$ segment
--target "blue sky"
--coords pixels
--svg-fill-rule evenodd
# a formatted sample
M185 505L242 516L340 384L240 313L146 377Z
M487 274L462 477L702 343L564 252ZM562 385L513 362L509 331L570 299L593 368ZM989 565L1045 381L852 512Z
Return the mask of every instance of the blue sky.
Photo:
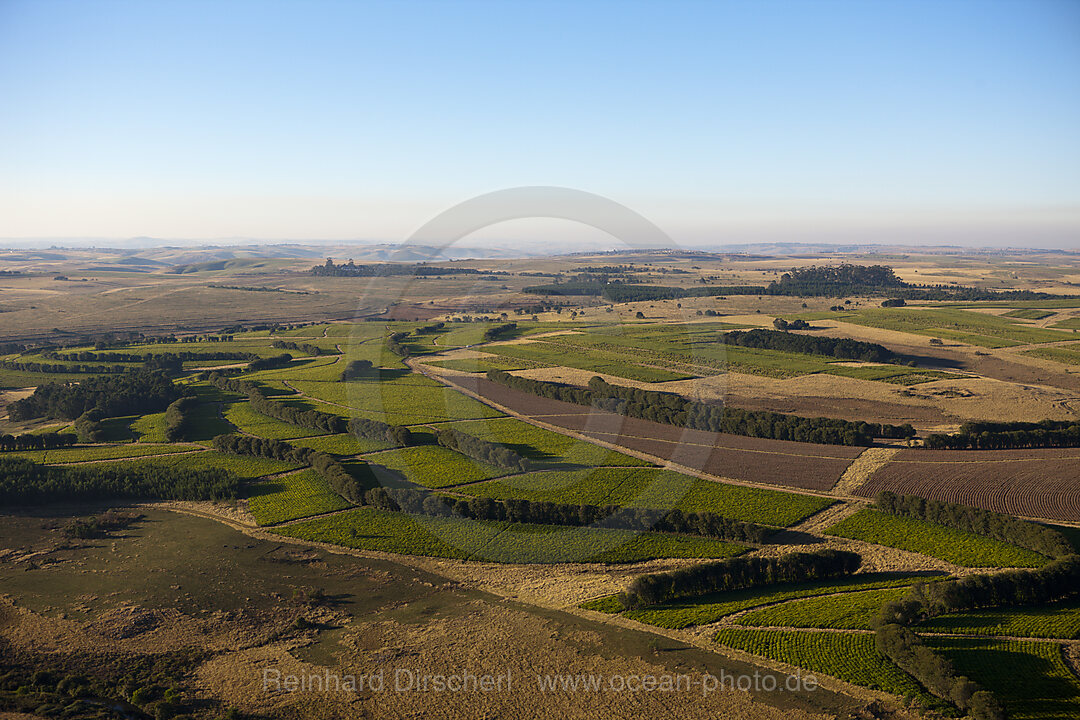
M604 195L648 215L681 244L776 241L960 242L981 245L1080 247L1080 0L696 2L105 2L90 0L0 0L0 237L334 238L401 239L442 209L478 194L519 185L564 185ZM572 232L560 225L508 226L486 232L492 238Z

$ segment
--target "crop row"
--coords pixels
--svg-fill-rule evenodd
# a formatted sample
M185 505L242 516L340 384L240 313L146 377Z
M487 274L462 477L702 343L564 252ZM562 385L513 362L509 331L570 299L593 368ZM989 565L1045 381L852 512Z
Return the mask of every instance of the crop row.
M274 524L349 507L349 503L331 489L325 478L313 470L304 470L260 483L252 488L252 494L248 500L248 508L260 525Z

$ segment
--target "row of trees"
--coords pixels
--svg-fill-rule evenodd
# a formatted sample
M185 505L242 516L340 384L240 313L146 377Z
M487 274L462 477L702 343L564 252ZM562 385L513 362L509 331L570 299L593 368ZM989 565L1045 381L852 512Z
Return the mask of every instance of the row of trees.
M1049 447L1055 448L1080 447L1080 422L1045 420L1037 423L1015 422L969 422L962 425L957 433L951 434L934 433L926 438L924 446L933 449L1014 449Z
M236 475L221 469L196 469L180 466L126 463L115 463L104 466L95 464L66 467L40 465L18 458L0 458L0 504L8 505L112 499L215 500L236 499L239 487Z
M164 416L164 437L169 442L176 442L189 439L189 435L195 430L195 423L194 412L200 401L194 396L185 396L171 403L166 409Z
M144 363L162 354L159 353L105 352L85 351L67 352L50 351L41 353L41 356L50 359L66 361L92 362L133 363ZM225 351L204 352L186 351L179 351L165 354L174 354L182 361L250 360L259 357L251 352Z
M410 353L410 349L401 343L408 337L409 332L395 332L390 335L387 340L387 349L393 354L403 358L409 357Z
M327 481L332 490L354 504L364 504L364 486L337 459L326 453L308 448L298 448L284 441L237 435L219 435L214 438L212 442L214 448L222 452L241 455L265 457L297 464L310 466Z
M420 264L387 263L375 264L355 264L351 259L347 264L336 265L329 257L324 265L311 267L310 274L317 276L342 277L424 276L456 275L469 274L495 274L504 275L509 273L503 271L478 270L473 268L457 267L449 267Z
M46 374L59 374L63 373L76 374L116 374L126 372L129 368L123 365L99 365L77 364L43 363L26 361L4 360L0 362L0 368L15 371Z
M274 340L271 344L272 348L298 351L310 356L318 356L324 353L323 349L310 343L297 343L293 341Z
M406 427L357 417L347 420L341 416L314 410L304 410L270 400L256 382L231 378L215 371L208 376L208 381L220 390L248 395L251 410L278 420L309 429L319 430L329 433L350 433L356 437L384 441L396 446L405 446L412 443L412 432Z
M34 434L28 433L18 435L6 434L0 435L0 451L6 452L36 450L48 450L73 446L79 440L74 433L46 433Z
M914 428L909 424L901 426L826 418L813 418L763 411L753 411L694 401L675 394L613 385L598 377L592 378L586 388L524 378L496 370L487 372L488 379L515 389L548 398L585 405L591 405L601 410L652 421L700 430L774 439L827 444L866 446L871 444L875 437L903 438L915 436Z
M971 532L1023 547L1053 558L1075 553L1074 548L1062 534L1051 528L1004 514L942 501L907 495L901 495L888 491L881 491L875 498L876 505L880 510L889 514L914 518Z
M292 354L284 353L280 355L266 358L261 358L251 361L248 366L248 370L252 372L280 368L284 367L290 364L293 359Z
M853 574L861 565L861 555L852 552L825 549L813 552L793 552L778 557L742 556L665 572L638 576L619 598L625 608L632 608L653 605L676 599L774 584L833 578Z
M493 326L485 330L482 337L486 341L493 341L507 337L516 333L518 328L517 323L509 323Z
M1005 715L1000 703L994 695L965 676L958 675L950 662L925 645L917 635L909 629L899 624L887 624L878 628L874 638L877 651L914 678L931 693L951 703L975 720L1004 720Z
M722 334L721 339L724 344L753 348L766 349L823 356L835 358L867 362L892 362L898 358L893 352L880 344L854 340L849 338L838 338L798 334L784 331L759 328L745 331L731 331Z
M378 488L367 492L366 503L385 510L444 517L457 516L475 519L566 526L590 526L646 532L651 531L694 535L741 542L764 543L773 530L764 526L732 520L713 513L611 506L578 505L516 499L496 500L482 497L458 498L436 494L424 488Z
M9 417L15 422L40 417L74 419L89 410L97 409L106 417L135 414L143 414L160 411L184 394L184 389L172 382L163 372L140 369L116 375L88 378L78 383L48 383L37 387L32 395L12 403L9 407Z
M485 463L517 472L527 472L531 467L528 460L509 448L499 444L486 441L453 428L440 428L435 430L438 444Z
M992 693L981 689L966 677L957 675L951 664L928 648L909 627L938 615L984 608L1019 606L1033 606L1062 601L1080 595L1080 555L1070 554L1056 559L1038 569L1011 570L993 574L982 573L938 582L917 584L899 599L885 603L874 620L877 649L934 694L952 703L977 720L1000 720L1005 717L1000 704Z

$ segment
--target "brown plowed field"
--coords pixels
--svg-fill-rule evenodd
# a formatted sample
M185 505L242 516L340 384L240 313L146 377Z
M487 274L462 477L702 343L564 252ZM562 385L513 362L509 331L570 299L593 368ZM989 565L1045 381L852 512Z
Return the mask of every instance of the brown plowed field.
M487 380L455 376L454 381L501 405L537 420L578 432L583 435L649 454L714 475L740 480L817 490L829 490L851 462L865 448L814 444L763 439L687 429L595 410L584 406L543 398L517 391Z
M948 501L1005 513L1072 522L1080 521L1080 449L1050 449L983 451L942 451L907 449L897 454L892 460L854 491L856 495L870 497L883 490Z

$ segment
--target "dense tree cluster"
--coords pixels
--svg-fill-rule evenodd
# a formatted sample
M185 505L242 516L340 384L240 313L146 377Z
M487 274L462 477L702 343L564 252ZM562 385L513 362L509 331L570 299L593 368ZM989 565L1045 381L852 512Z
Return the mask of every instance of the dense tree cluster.
M804 319L797 319L790 321L778 317L773 320L773 325L775 329L781 331L796 330L808 330L811 326Z
M779 280L770 284L765 293L772 295L786 295L840 297L881 293L883 290L901 288L904 284L889 266L881 265L863 266L844 263L837 266L810 267L794 269L782 275Z
M293 359L292 354L284 353L280 355L266 358L261 358L251 361L248 366L248 370L253 372L258 371L280 368L284 367L290 364Z
M0 458L0 505L37 504L55 501L67 502L106 499L220 500L236 498L239 485L236 476L222 469L194 469L181 466L149 465L126 463L95 464L66 467L41 465L18 458Z
M323 352L322 348L310 343L297 343L292 341L274 340L271 344L272 348L279 349L292 350L305 353L310 356L320 356Z
M504 271L477 270L472 268L435 266L424 264L385 263L377 264L354 264L352 260L345 264L336 265L329 257L324 265L313 267L310 271L311 275L319 276L342 277L375 277L398 276L433 276L448 275L509 274Z
M518 377L502 371L488 371L488 379L521 391L567 402L593 406L599 409L642 419L701 430L765 438L825 444L852 445L870 445L875 437L905 438L914 435L914 427L850 421L830 418L813 418L762 411L745 410L690 400L673 393L646 390L609 384L599 377L594 377L585 388Z
M759 286L736 286L682 287L651 285L628 284L598 281L558 283L524 287L523 292L531 294L558 296L599 296L609 302L623 302L646 301L727 295L763 295L766 288Z
M486 341L493 341L507 337L516 333L518 327L516 323L512 322L491 327L485 330L482 337Z
M677 509L673 510L566 504L518 499L497 500L479 497L459 498L436 494L425 488L377 488L367 492L365 499L368 504L387 510L437 516L458 516L473 519L567 526L590 526L631 530L639 532L653 531L694 535L741 542L764 543L772 530L764 526L732 520L709 512L684 512Z
M624 607L631 608L653 605L676 599L773 584L833 578L854 573L861 565L861 556L852 552L826 549L813 552L793 552L778 557L746 556L735 557L716 562L700 564L667 572L647 574L637 577L620 597Z
M83 443L92 443L103 442L106 438L106 432L103 423L103 417L101 411L96 409L92 409L85 412L78 417L73 424L77 439Z
M486 441L453 428L440 428L435 431L438 444L461 453L481 462L518 472L526 472L531 468L528 460L509 448L499 444Z
M0 435L0 451L7 452L15 451L46 450L69 447L75 444L78 439L76 434L70 433L42 433L36 434L29 433L17 435L7 434Z
M925 447L935 449L1015 449L1049 447L1055 448L1080 447L1080 422L1045 420L1037 423L1021 422L968 422L961 425L958 433L948 434L935 433L928 436L925 441Z
M198 398L191 396L186 396L175 401L167 407L164 416L164 437L169 442L187 441L191 432L195 430L193 413L199 404Z
M906 301L902 298L889 298L881 302L881 307L885 308L896 307L902 307L906 305Z
M88 378L78 383L49 383L37 387L32 395L12 403L9 407L9 415L12 420L19 421L40 417L72 419L91 409L100 410L105 417L158 412L185 393L184 389L176 385L163 372L140 369L118 375Z
M363 504L364 486L339 461L329 454L308 448L296 447L284 441L237 435L219 435L212 440L214 448L220 451L234 454L265 457L292 463L310 466L326 479L331 489L354 504Z
M373 439L388 442L396 446L405 446L412 442L411 431L406 427L357 417L348 420L338 415L312 410L303 410L270 400L255 382L230 378L216 371L208 376L209 383L224 391L248 395L251 409L266 416L305 428L319 430L329 433L339 433L348 432L358 438Z
M378 377L378 371L370 360L353 360L347 364L340 377L341 381L347 381L374 378Z
M942 501L907 495L901 495L888 491L882 491L876 496L875 501L879 509L890 514L914 518L971 532L1023 547L1050 557L1058 557L1074 553L1074 548L1064 536L1051 528L1004 514Z
M834 358L870 362L892 362L898 358L894 353L882 345L845 338L824 337L758 328L744 331L739 330L723 333L722 340L725 344L746 347L825 356Z

